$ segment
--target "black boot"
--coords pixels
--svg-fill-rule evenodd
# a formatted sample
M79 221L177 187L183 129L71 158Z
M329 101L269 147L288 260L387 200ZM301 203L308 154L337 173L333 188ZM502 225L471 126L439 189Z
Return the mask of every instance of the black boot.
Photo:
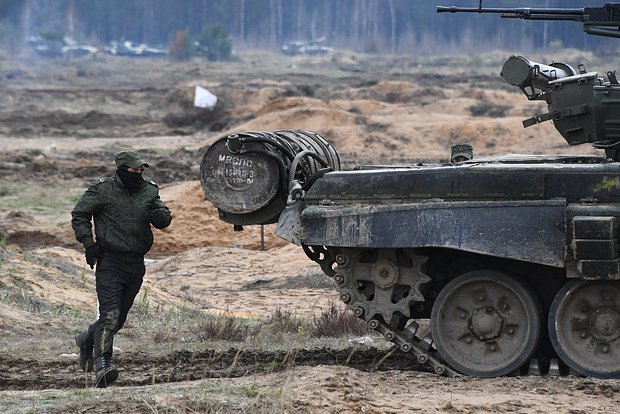
M101 356L96 359L96 376L95 387L100 388L104 388L113 383L118 377L119 373L117 368L112 365L111 358L103 356Z
M93 338L89 334L87 330L75 337L76 345L80 348L79 363L81 369L85 372L90 372L93 370L94 364L93 350L94 342Z

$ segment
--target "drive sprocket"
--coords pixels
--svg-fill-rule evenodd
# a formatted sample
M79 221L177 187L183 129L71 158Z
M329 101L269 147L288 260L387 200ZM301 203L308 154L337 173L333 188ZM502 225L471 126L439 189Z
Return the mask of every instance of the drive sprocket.
M334 279L338 285L341 299L352 309L355 315L368 321L380 315L388 325L396 313L405 316L411 316L411 307L414 302L423 302L425 299L420 289L423 284L430 281L430 277L422 272L422 265L427 261L426 257L415 255L411 249L376 249L342 248L335 257L336 265Z

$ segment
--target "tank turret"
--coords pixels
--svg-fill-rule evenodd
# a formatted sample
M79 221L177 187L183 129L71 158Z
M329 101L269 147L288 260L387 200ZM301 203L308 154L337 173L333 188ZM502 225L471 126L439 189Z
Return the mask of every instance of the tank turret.
M580 64L577 71L565 63L553 62L548 65L530 61L522 56L511 56L505 63L500 74L509 84L519 87L529 100L544 100L548 105L549 113L539 114L523 121L524 128L546 121L552 121L558 131L570 145L590 143L596 148L605 150L606 156L616 161L620 161L620 128L620 86L613 70L607 72L607 80L598 76L598 72L587 72L584 66ZM485 13L500 14L502 18L518 18L532 20L565 20L582 22L585 33L609 37L620 37L620 3L608 3L601 7L567 8L484 8L481 1L479 7L437 6L437 13Z

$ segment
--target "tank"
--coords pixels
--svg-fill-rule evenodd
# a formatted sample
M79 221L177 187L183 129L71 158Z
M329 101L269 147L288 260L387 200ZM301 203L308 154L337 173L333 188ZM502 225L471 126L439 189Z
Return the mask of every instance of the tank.
M341 299L354 313L404 352L414 353L418 361L439 375L489 377L519 374L563 375L570 373L599 378L620 378L620 263L618 231L620 216L620 164L617 149L620 144L620 87L610 71L606 79L578 64L577 69L563 63L540 64L521 56L510 56L501 69L501 77L524 92L529 100L545 100L550 111L524 120L525 128L550 119L569 145L591 144L605 152L599 156L504 156L460 162L390 166L361 166L342 172L339 157L328 139L313 131L244 132L220 138L205 152L201 165L201 181L205 195L218 209L220 218L241 230L244 225L277 223L275 234L299 246L333 281ZM582 20L595 23L605 16L615 19L615 5L607 4ZM560 16L559 9L528 9L526 15ZM422 334L421 320L430 320L430 334ZM570 21L587 9L568 9Z

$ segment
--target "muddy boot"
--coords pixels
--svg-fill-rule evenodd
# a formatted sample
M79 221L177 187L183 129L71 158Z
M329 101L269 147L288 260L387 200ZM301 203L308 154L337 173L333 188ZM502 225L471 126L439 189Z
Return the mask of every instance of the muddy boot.
M103 356L101 356L96 359L96 374L95 387L100 388L104 388L113 383L118 377L119 373L117 368L113 366L110 358Z
M94 365L93 349L94 343L93 337L89 335L88 330L74 337L76 344L80 349L79 361L79 365L82 371L87 372L92 372Z

